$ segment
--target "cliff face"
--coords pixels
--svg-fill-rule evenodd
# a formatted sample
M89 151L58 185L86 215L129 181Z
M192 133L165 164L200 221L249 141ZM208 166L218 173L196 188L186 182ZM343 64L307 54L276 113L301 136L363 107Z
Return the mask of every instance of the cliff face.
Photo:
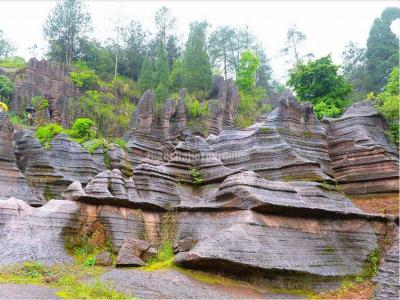
M28 61L26 69L21 75L16 77L14 91L10 103L10 109L15 113L20 114L24 112L26 107L31 106L31 98L37 96L42 96L49 101L49 106L48 110L51 121L60 123L65 127L68 123L67 117L68 107L68 98L78 98L80 93L79 89L75 86L71 80L66 74L65 67L61 64L52 63L44 60L40 61L33 58Z
M349 108L341 118L318 121L310 103L300 103L289 93L284 93L273 111L248 128L241 130L232 127L237 101L237 91L231 82L216 80L210 97L214 98L208 123L211 135L207 137L189 126L182 93L180 100L168 100L157 112L153 92L147 91L140 100L132 122L134 129L129 138L126 151L114 146L106 151L98 149L93 155L62 133L53 139L50 150L45 150L27 129L14 132L5 114L0 114L0 247L9 249L0 257L0 265L30 260L49 262L66 262L70 260L62 241L99 221L103 224L115 248L120 250L126 238L146 238L156 248L162 239L163 216L173 214L174 241L189 239L194 243L175 256L174 262L185 268L205 269L269 282L273 281L297 287L327 288L350 275L355 276L361 273L372 252L379 248L384 256L388 247L383 243L398 231L395 216L366 214L356 207L339 189L347 194L398 193L398 153L385 141L383 121L368 102L361 102ZM387 275L395 271L392 262L395 248L389 251L377 279L383 285L391 285ZM396 293L387 288L378 295ZM38 206L44 204L41 208L33 208L25 203ZM40 247L44 242L49 248Z

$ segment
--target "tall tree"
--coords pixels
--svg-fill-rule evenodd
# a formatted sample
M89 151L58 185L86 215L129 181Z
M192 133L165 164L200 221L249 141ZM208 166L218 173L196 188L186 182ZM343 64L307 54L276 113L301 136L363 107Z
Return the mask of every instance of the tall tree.
M304 58L314 56L310 53L306 54L302 54L302 49L304 45L304 41L306 40L306 35L304 34L300 31L296 29L296 25L291 25L293 26L290 26L287 32L287 36L286 45L281 51L284 55L290 56L294 55L295 65L299 65L303 60Z
M235 58L234 56L236 47L237 34L234 28L227 26L217 27L217 29L211 33L208 42L208 48L212 64L218 68L222 68L226 79L228 78L228 73L232 73L235 74L236 72L234 65L232 63Z
M195 22L190 24L190 30L183 58L183 66L185 82L186 85L189 90L201 90L204 96L206 90L210 88L212 74L210 60L206 50L207 41L206 40L206 32L208 25L204 20L203 22Z
M249 91L255 86L256 82L256 73L260 62L258 57L251 51L247 50L242 53L240 59L236 82L238 86L240 91Z
M78 40L83 38L90 29L91 18L84 5L81 0L64 0L57 3L55 7L49 15L43 27L44 34L50 45L49 55L56 53L64 55L64 60L67 66L69 66L73 60L74 52L79 44ZM53 48L54 46L58 50L55 52ZM57 58L61 60L61 57Z
M166 49L168 64L169 70L172 70L173 65L176 60L180 58L181 54L181 49L179 45L179 42L176 36L174 35L170 35L167 40Z
M142 92L146 91L148 89L154 88L155 84L154 75L154 68L152 60L147 56L146 56L144 60L143 65L141 69L140 76L138 82Z
M157 33L158 37L162 40L163 45L166 49L167 39L171 34L173 36L172 31L175 27L176 22L176 18L172 15L170 10L167 7L163 6L155 12L155 22L157 29Z
M1 29L0 32L0 57L6 57L16 50L14 46L4 35L3 31Z
M143 28L141 23L137 21L133 20L122 30L123 46L120 68L120 73L136 81L139 77L140 69L143 65L144 57L146 56L147 46L147 42L148 32Z
M367 93L366 85L368 78L368 74L366 68L366 49L358 47L356 44L351 41L346 45L342 55L343 59L343 63L341 67L343 75L344 75L347 81L351 83L353 87L353 91L351 97L353 101L357 101L362 100L366 97Z
M255 55L256 54L259 60L259 66L256 72L256 85L257 87L261 87L268 91L270 90L270 87L272 78L272 71L268 58L264 49L261 44L259 44L254 47L253 47Z
M163 84L164 86L168 88L169 84L169 74L167 58L166 54L165 49L162 43L160 41L158 48L156 60L155 77L155 85L158 86L159 84Z
M391 7L385 9L382 13L380 18L376 18L370 30L367 42L367 50L366 54L367 58L367 70L370 75L370 79L368 86L369 91L378 92L382 90L393 67L397 66L399 61L399 40L391 30L390 25L396 19L400 18L400 8L395 7Z

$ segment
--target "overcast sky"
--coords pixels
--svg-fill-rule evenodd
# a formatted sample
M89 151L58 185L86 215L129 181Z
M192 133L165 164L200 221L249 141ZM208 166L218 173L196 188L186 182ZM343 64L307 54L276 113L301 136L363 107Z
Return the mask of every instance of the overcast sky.
M163 5L167 6L177 18L178 35L186 40L189 22L206 19L212 26L211 30L220 25L243 26L247 24L250 30L255 33L265 48L277 79L284 80L288 67L285 58L281 58L280 51L284 46L287 29L292 24L296 24L297 28L307 36L306 50L311 51L318 57L331 53L335 63L341 64L341 54L345 45L351 40L365 47L370 28L375 18L379 17L385 7L400 7L399 1L127 1L85 1L92 16L94 30L93 35L100 40L115 36L112 23L118 13L124 22L135 19L141 22L146 29L153 30L154 12ZM17 54L29 59L30 55L28 48L36 43L43 50L46 46L42 32L42 26L49 12L55 5L55 1L8 1L0 0L0 27L8 38L14 42L18 48Z

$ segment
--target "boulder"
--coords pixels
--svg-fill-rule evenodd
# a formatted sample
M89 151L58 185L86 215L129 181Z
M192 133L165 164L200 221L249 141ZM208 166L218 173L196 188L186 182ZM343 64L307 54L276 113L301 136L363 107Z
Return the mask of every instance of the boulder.
M14 154L14 147L13 143L14 137L14 129L8 118L7 114L4 112L0 112L0 200L6 199L13 197L24 199L31 205L38 206L42 205L43 203L34 193L28 184L26 178L18 167L16 158Z
M118 253L116 266L119 267L142 266L146 265L143 259L147 259L151 257L151 254L154 250L148 242L142 240L127 238L124 242L121 248ZM146 252L151 249L149 253Z
M95 261L95 265L102 266L110 266L113 264L113 260L111 255L109 252L105 251L101 251L100 253L96 255Z
M195 245L196 241L192 237L189 237L185 238L174 243L174 253L184 252L188 251Z

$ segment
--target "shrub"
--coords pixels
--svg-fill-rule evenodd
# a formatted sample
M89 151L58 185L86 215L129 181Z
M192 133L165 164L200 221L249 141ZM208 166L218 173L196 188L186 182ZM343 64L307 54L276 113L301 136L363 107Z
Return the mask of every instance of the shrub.
M16 56L17 57L13 57L5 58L0 59L0 67L9 68L24 68L26 67L26 63L24 59L24 58Z
M74 122L72 126L68 131L67 129L67 133L70 137L70 138L79 143L82 143L86 141L90 140L94 138L96 133L95 130L95 123L93 120L86 118L79 118L74 121Z
M95 139L91 140L84 142L82 146L91 154L95 152L98 148L103 147L104 143L103 139Z
M14 125L23 126L27 126L29 125L28 120L26 116L21 117L13 113L8 113L9 118L10 122Z
M49 107L49 102L42 96L36 96L31 99L31 104L37 109L35 110L43 111Z
M69 76L72 80L76 86L86 89L89 89L98 86L99 84L100 79L99 78L96 74L94 70L88 68L86 64L82 62L74 62L73 65L74 71L69 72Z
M112 142L117 145L123 149L126 150L127 148L127 143L124 139L120 138L117 138Z
M190 174L192 178L192 181L195 187L199 187L202 183L204 180L201 175L201 174L197 169L193 167L190 171Z
M51 123L47 125L46 126L38 127L36 131L35 136L39 141L44 148L48 150L49 148L50 150L50 144L53 138L58 134L64 131L64 128L57 124Z
M192 95L186 95L184 99L185 105L187 109L188 114L193 118L199 118L208 116L209 111L208 108L208 103L206 102L200 102L197 98Z
M0 75L0 100L8 100L12 93L14 88L14 86L11 80L7 77L3 75Z

